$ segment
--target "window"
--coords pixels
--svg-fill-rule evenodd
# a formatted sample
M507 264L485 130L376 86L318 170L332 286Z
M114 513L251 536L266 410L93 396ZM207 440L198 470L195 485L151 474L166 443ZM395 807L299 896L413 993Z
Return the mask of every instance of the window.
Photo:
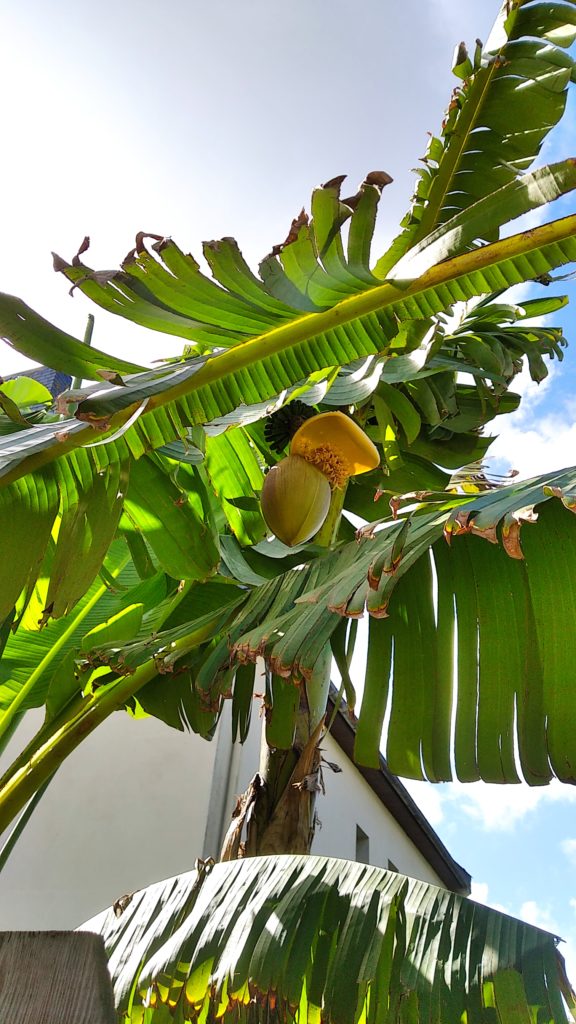
M356 861L362 863L370 864L369 843L369 837L358 824L356 827Z

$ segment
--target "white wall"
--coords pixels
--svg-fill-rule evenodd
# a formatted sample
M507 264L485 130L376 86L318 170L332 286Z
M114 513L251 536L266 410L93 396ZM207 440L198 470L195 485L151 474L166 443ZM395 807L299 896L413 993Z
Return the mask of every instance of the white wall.
M323 827L316 833L313 848L314 853L352 859L356 858L356 826L360 827L369 838L369 862L374 865L387 868L389 859L401 873L438 885L444 885L426 859L399 825L356 768L333 739L329 735L322 742L325 758L340 765L342 771L336 774L327 769L323 770L327 795L320 797L316 808Z
M342 770L338 774L324 767L325 795L319 794L316 807L321 826L316 833L312 850L315 854L356 860L356 826L360 827L369 838L369 863L386 868L390 859L401 873L438 885L444 884L417 848L335 741L328 735L322 741L323 754L326 760L337 763ZM245 789L258 766L259 730L253 727L242 751L236 771L236 778L232 777L228 805L232 811L235 797Z
M191 734L178 732L153 719L134 721L123 713L114 714L67 759L34 812L0 877L0 930L74 928L126 893L192 868L198 856L218 856L221 837L237 797L246 787L259 765L260 722L255 701L253 726L245 746L231 749L229 707L224 716L218 738L209 743ZM387 868L389 859L404 873L437 884L443 883L333 739L326 737L322 744L325 757L343 768L337 775L325 769L326 796L319 795L317 809L322 825L315 836L313 853L355 860L357 824L369 838L371 863ZM30 713L0 762L7 766L41 722L40 713Z
M194 867L195 860L202 852L216 742L209 743L192 734L178 732L153 719L134 721L125 713L115 713L63 763L32 816L0 876L0 929L67 929L76 927L125 893ZM41 714L30 712L1 761L6 767L29 735L41 725Z

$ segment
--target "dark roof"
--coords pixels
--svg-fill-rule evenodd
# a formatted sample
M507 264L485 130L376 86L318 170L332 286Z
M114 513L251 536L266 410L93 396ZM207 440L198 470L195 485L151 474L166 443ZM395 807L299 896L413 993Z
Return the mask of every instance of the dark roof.
M400 780L390 772L384 758L380 754L380 766L377 770L354 764L357 770L422 854L448 889L460 894L469 895L471 890L471 875L453 859L439 837ZM330 733L353 764L353 752L357 721L346 712L341 712L334 717ZM333 710L335 694L331 694L329 705Z
M13 380L19 377L25 376L33 379L45 386L55 398L64 391L70 388L72 383L72 377L62 372L54 370L47 367L41 366L24 370L4 377L4 380Z

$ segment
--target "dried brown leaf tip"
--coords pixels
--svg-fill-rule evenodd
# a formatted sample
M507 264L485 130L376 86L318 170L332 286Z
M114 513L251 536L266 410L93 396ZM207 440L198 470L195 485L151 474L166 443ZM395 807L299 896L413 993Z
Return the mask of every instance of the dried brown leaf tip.
M365 178L364 183L375 186L381 189L393 182L393 178L385 171L372 171L367 174Z
M76 281L73 284L69 291L69 295L72 296L76 288L80 288L83 284L91 282L104 286L111 282L120 272L116 269L111 270L91 271L85 274Z
M369 612L370 616L376 619L384 619L389 617L388 608L389 604L389 600L388 598L380 604L369 608Z
M545 486L543 489L545 495L559 498L564 506L569 510L576 513L576 494L567 492L560 487L552 486Z
M151 249L160 255L165 247L166 248L170 243L172 241L171 236L165 236L152 244ZM187 258L193 259L189 253Z
M98 368L96 371L97 375L104 380L118 386L127 386L120 374L116 371L110 370L103 368Z
M94 430L105 432L110 428L110 418L107 416L100 416L97 414L89 411L85 412L80 411L81 408L75 412L75 419L88 423Z
M361 542L365 540L373 540L375 535L375 530L379 522L375 521L358 528L355 534L355 539L357 542Z
M336 176L324 183L321 187L324 189L335 189L339 196L341 187L343 183L346 179L347 175L344 174Z
M402 505L402 495L395 495L390 498L389 502L389 506L394 520L398 519L398 514L400 509ZM374 498L374 501L377 501L385 492L378 489Z
M471 532L472 527L470 522L471 516L470 512L460 511L448 520L444 528L444 537L449 545L453 536Z
M401 509L406 506L425 501L428 497L433 496L434 492L426 490L407 492L400 495L393 495L388 502L394 519L398 519L398 514ZM385 492L379 490L376 492L375 501Z
M68 269L69 265L67 261L66 261L56 253L52 251L53 268L55 272L64 272Z
M497 527L497 523L489 523L485 526L477 526L474 519L472 521L470 528L471 533L484 539L493 544L498 544Z
M485 526L481 518L479 523L478 518L474 512L469 512L462 510L451 517L444 528L444 536L449 544L452 536L457 536L461 534L470 533L480 537L494 544L498 544L497 529L497 523L493 522L487 522Z
M524 558L519 538L522 522L535 523L539 517L534 511L534 506L528 506L511 513L507 514L504 519L502 529L502 545L509 556L518 560L523 560Z
M353 211L354 211L360 200L362 196L362 188L358 192L351 196L346 197L341 199L340 202L345 206L349 207Z
M55 405L57 414L61 416L68 416L70 412L69 407L70 405L74 405L84 397L81 392L66 391L61 393L57 398Z
M288 234L284 242L274 246L271 251L272 256L280 255L284 248L288 246L297 240L301 229L308 226L309 222L309 218L306 212L303 208L297 217L292 220L291 226Z
M82 241L72 261L72 265L76 267L82 266L81 255L87 251L90 245L90 236L85 236Z
M51 602L43 609L41 617L38 621L38 625L41 630L49 621L54 609L54 602Z
M150 239L157 243L162 243L164 240L164 236L154 233L139 231L135 237L135 249L138 254L146 252L145 240Z
M116 917L119 918L131 903L134 895L134 893L127 893L118 898L113 904L112 908Z

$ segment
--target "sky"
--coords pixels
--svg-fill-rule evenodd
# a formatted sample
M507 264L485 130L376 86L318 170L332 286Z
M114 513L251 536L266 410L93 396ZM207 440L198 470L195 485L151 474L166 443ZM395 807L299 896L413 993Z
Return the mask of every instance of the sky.
M233 235L252 265L285 237L291 220L308 201L313 186L346 172L352 191L369 170L385 169L395 180L384 192L374 252L378 256L406 209L413 182L411 171L426 148L426 131L437 130L454 82L450 69L453 46L464 38L472 49L477 36L485 40L498 8L497 0L365 0L360 7L351 0L173 0L101 0L96 6L66 0L19 0L18 4L0 0L3 22L0 52L4 150L0 171L0 289L18 295L48 319L80 338L91 306L80 292L69 298L67 281L52 272L51 249L70 259L87 233L92 240L88 261L99 269L117 266L141 229L174 237L182 248L200 256L202 240ZM448 784L441 787L407 784L456 859L474 875L474 897L561 934L576 979L576 789L558 785L540 789ZM501 424L493 450L496 466L513 466L524 476L573 464L576 448L576 344L539 388L522 379L523 408ZM94 345L142 362L177 353L177 340L142 330L96 309ZM555 134L543 156L550 161L576 153L576 122L572 113ZM22 368L23 360L0 342L0 376ZM556 317L570 338L575 315L569 310ZM554 216L573 210L573 199L556 203ZM554 289L571 292L576 303L573 283Z

